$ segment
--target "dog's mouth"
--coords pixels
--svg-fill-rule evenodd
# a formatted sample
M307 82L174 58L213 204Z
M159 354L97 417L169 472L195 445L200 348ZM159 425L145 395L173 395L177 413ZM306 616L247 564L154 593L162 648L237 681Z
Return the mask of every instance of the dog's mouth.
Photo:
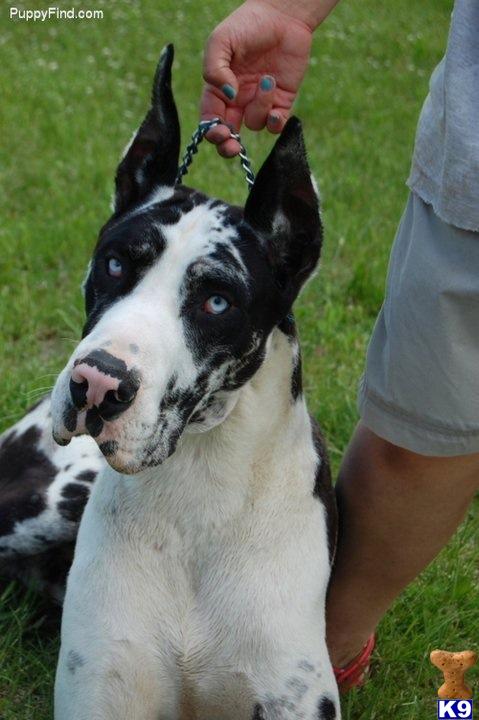
M66 420L57 428L54 424L53 437L59 445L68 445L74 437L88 434L95 441L109 465L117 471L126 474L135 474L149 467L159 465L175 451L178 440L185 426L159 416L155 425L135 419L105 420L95 407L82 412L68 407L64 414Z
M128 407L120 416L111 418L108 413L103 413L101 405L82 410L78 410L68 397L61 393L63 382L59 381L59 389L55 388L52 400L52 418L53 438L59 445L68 445L73 438L82 435L90 435L97 444L109 465L117 471L126 474L135 474L148 468L160 465L175 452L179 440L189 422L201 423L203 417L196 407L199 403L190 396L189 401L173 402L171 396L165 396L155 411L155 401L146 393L140 393L132 407Z

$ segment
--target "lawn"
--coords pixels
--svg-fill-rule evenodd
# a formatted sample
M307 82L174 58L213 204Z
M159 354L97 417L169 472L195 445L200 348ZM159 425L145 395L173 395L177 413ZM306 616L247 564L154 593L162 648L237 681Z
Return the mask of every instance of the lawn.
M176 43L175 88L186 142L197 121L197 106L201 85L201 56L205 39L216 22L234 5L230 0L201 2L165 0L97 0L87 7L104 9L103 21L10 22L5 3L0 20L0 61L2 69L0 168L0 348L0 431L7 427L51 385L79 334L82 320L81 281L98 228L107 217L114 169L120 152L143 114L159 49L168 41ZM316 36L310 69L295 110L304 121L310 159L322 191L326 238L321 274L308 286L297 305L305 362L305 382L311 408L324 425L336 471L356 420L355 397L368 337L381 302L389 249L407 193L405 185L417 117L428 86L428 78L444 47L452 0L409 0L354 2L345 0ZM478 646L479 628L477 601L476 507L435 563L403 594L381 625L372 682L343 700L345 720L426 720L436 717L435 694L439 677L428 661L429 651L439 645L451 650ZM11 586L5 591L0 611L0 717L4 720L46 720L51 717L51 697L58 637L36 599ZM236 162L225 162L205 146L190 175L193 185L238 203L245 199L244 179ZM256 168L271 144L271 136L243 133ZM30 0L28 8L45 7L45 3ZM58 7L72 7L71 0L58 0Z

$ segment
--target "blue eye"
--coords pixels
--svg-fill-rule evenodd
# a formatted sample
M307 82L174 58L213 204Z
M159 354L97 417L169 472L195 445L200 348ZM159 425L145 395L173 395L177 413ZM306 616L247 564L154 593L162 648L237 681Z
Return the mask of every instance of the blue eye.
M118 278L122 276L123 270L121 262L115 257L110 257L107 262L107 270L109 275L113 277Z
M205 301L203 307L203 311L209 314L220 315L227 311L230 307L230 303L226 299L219 295L213 295Z

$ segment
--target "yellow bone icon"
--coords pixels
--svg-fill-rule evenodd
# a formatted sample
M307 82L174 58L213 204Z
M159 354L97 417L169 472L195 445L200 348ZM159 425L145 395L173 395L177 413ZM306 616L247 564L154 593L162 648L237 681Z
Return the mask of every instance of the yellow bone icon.
M440 669L444 675L444 684L438 689L438 697L441 699L462 699L464 700L472 698L472 691L465 683L464 676L466 671L477 663L477 655L472 651L465 651L456 653L439 650L434 650L430 655L431 663Z

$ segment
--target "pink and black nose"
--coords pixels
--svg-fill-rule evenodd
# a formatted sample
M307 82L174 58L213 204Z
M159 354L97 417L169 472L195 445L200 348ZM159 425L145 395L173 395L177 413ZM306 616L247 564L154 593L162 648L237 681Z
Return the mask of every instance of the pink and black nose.
M140 386L140 375L136 369L128 369L125 362L104 350L100 349L94 351L84 358L75 361L70 380L70 392L73 404L79 410L87 410L89 414L93 411L101 420L110 421L115 419L133 403Z

